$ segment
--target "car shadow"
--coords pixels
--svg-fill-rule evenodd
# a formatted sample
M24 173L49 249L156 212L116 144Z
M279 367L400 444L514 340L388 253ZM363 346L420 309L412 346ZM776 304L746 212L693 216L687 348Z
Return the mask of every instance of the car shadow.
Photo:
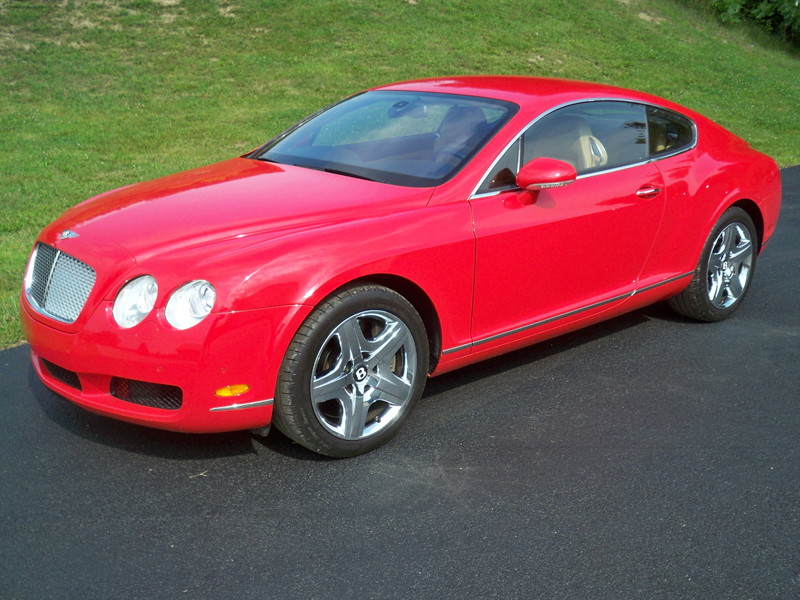
M594 325L498 356L442 375L429 380L422 400L423 404L426 398L453 390L465 385L469 385L486 377L496 375L522 367L531 365L537 362L603 338L646 323L651 320L665 321L681 324L703 325L703 323L682 316L672 310L666 302L660 302Z
M267 438L249 431L239 431L223 433L193 434L168 431L146 427L117 420L90 412L61 397L47 388L39 379L31 367L28 376L29 388L46 418L59 427L82 439L127 452L167 459L189 461L259 454L257 447L266 449L294 459L316 461L329 459L316 454L295 443L273 427Z
M83 439L124 451L161 458L190 461L259 454L260 448L297 460L314 461L329 461L334 459L319 455L294 442L273 426L267 437L247 431L206 434L191 434L155 429L128 423L92 413L59 396L47 388L30 368L28 376L29 388L45 416L56 425ZM429 380L420 404L425 404L426 399L471 384L484 378L525 366L591 342L643 324L652 319L680 323L697 323L674 313L665 303L659 303L565 335L457 370Z

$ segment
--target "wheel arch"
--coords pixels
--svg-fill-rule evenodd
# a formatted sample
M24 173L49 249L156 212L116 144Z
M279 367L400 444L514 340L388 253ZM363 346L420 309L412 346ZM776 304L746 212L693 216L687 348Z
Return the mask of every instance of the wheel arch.
M329 292L326 297L333 296L345 288L366 284L374 284L383 286L396 292L409 301L420 316L424 324L429 344L429 374L435 370L441 355L442 335L439 314L433 302L427 293L418 285L412 281L401 276L390 274L373 274L359 277L341 285Z
M752 200L746 198L737 201L730 206L740 208L746 212L750 217L755 225L758 239L758 253L760 253L764 238L764 219L761 210L757 204Z

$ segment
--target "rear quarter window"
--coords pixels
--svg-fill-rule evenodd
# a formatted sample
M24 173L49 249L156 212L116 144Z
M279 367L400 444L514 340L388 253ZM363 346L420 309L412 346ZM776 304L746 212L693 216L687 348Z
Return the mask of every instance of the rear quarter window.
M692 147L696 139L694 123L684 116L669 110L650 106L652 107L647 107L647 115L649 135L649 149L651 158L657 158L672 155Z

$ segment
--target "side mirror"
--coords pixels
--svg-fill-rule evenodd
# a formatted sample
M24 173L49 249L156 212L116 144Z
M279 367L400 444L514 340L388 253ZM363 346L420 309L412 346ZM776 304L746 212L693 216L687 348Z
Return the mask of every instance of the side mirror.
M567 162L551 158L541 157L529 162L522 167L516 177L517 186L523 189L534 191L551 188L565 186L574 182L577 176L575 168Z

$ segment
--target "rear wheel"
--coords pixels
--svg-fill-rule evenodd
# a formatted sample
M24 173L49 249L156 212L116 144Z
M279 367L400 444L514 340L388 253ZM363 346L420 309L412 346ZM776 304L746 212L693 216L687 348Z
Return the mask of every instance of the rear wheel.
M680 314L703 321L720 321L730 316L741 304L749 288L754 273L757 251L757 233L752 220L745 211L737 207L732 207L725 212L710 233L692 280L686 290L669 301L670 306Z
M428 342L423 323L413 306L396 292L377 285L366 285L347 289L325 300L310 314L293 339L282 364L276 396L274 422L279 429L293 440L318 453L336 457L354 456L371 450L387 442L397 433L424 390L428 366Z

